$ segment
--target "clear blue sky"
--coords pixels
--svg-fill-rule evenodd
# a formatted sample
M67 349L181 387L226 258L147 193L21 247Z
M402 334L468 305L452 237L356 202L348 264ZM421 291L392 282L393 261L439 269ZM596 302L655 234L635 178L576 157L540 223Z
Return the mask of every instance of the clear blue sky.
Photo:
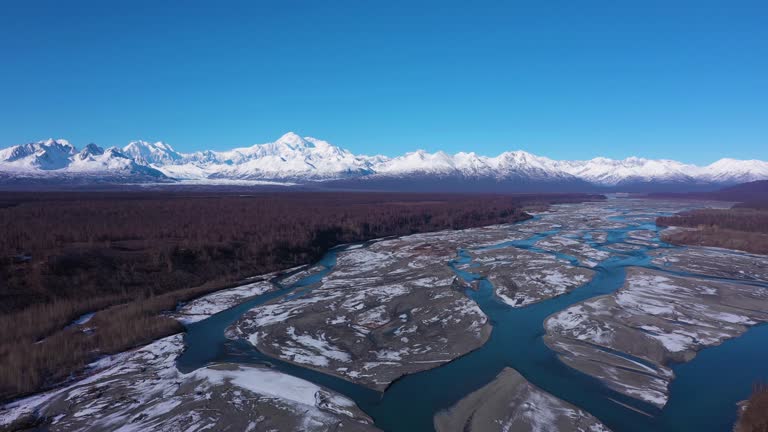
M755 1L571 1L426 2L370 1L268 1L226 2L227 8L194 1L20 1L3 1L0 28L0 147L51 137L65 137L80 146L92 141L104 146L123 145L132 139L165 140L181 150L223 149L273 140L288 130L322 138L359 153L395 154L416 149L455 151L470 150L489 155L516 148L560 159L639 156L672 158L704 164L725 156L768 159L768 1Z

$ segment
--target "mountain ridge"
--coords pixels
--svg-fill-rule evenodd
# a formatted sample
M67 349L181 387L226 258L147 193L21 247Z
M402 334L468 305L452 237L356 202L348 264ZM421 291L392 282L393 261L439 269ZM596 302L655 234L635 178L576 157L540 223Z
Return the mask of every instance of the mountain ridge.
M632 157L618 160L601 157L585 160L555 160L520 150L504 152L492 157L479 155L474 152L447 153L418 150L394 157L359 155L320 139L288 132L275 141L223 151L208 150L189 153L179 152L165 142L132 141L122 148L112 147L105 149L91 143L79 150L65 139L51 139L0 149L0 177L11 178L18 182L28 178L41 179L47 178L76 180L87 183L89 178L104 182L144 182L267 181L319 184L323 186L379 189L387 183L396 188L406 188L408 181L427 183L453 183L453 188L465 189L461 182L475 183L478 189L553 189L562 190L600 188L649 189L680 186L692 189L727 185L768 179L768 162L757 160L740 160L724 158L703 167L667 159L651 159Z

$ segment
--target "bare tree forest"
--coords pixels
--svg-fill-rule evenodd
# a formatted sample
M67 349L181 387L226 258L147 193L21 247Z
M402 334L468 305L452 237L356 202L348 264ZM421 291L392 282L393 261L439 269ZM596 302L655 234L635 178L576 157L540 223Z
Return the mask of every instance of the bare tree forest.
M753 387L753 391L738 419L737 423L734 429L735 432L768 432L768 385L761 383L756 383Z
M670 226L692 228L689 230L679 230L664 235L664 240L676 244L694 245L720 247L762 254L768 254L768 209L764 208L762 202L749 202L740 204L730 209L704 209L685 212L672 216L657 218L656 223L660 226Z
M0 399L13 398L51 385L78 371L99 355L121 351L182 330L177 322L160 314L191 298L235 284L246 277L312 263L333 246L380 237L519 221L531 217L523 211L527 207L600 198L586 195L519 195L509 196L335 193L263 193L246 195L229 193L121 193L0 194L0 365ZM67 325L82 314L96 311L88 333Z

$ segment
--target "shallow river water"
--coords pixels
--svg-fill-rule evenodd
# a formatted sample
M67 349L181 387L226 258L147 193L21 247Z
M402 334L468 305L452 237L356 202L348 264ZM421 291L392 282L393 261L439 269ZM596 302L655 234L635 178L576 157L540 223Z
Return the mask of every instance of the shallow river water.
M624 283L627 267L636 266L657 269L646 254L650 249L673 248L655 238L652 246L616 254L595 267L595 276L589 283L567 294L521 308L512 308L497 299L490 282L471 272L471 259L465 251L459 250L450 265L458 276L467 281L477 280L479 289L466 291L489 318L493 326L491 337L481 348L434 369L403 377L392 384L383 394L335 377L265 356L244 340L235 341L225 338L224 331L243 314L254 307L284 295L301 295L302 290L321 280L334 267L337 255L344 247L333 249L317 264L322 270L284 289L256 297L240 305L188 326L185 338L188 347L177 362L179 369L187 372L214 362L267 363L282 371L330 388L351 398L374 419L376 425L386 431L431 431L434 413L449 407L471 392L490 382L505 366L514 368L533 384L593 414L614 431L725 431L731 428L736 416L736 403L748 396L753 381L768 378L768 326L756 326L740 337L701 351L692 362L672 366L676 376L671 385L669 402L662 410L609 389L596 379L568 367L543 342L543 322L550 315L586 299L615 291ZM657 230L653 220L659 213L646 208L647 215L615 216L611 220L630 224L619 229L609 229L606 241L598 244L585 234L584 241L598 249L612 251L611 246L626 242L626 233L635 230ZM551 230L532 234L527 240L502 243L491 247L514 247L549 253L534 246L536 242L559 231ZM559 258L578 263L576 258L556 253ZM768 289L768 284L750 282L759 289Z

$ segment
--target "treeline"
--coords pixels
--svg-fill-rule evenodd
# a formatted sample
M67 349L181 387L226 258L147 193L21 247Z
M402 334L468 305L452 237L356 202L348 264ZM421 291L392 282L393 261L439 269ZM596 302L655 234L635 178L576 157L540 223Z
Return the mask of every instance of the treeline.
M744 408L740 413L734 431L737 432L768 432L768 385L762 383L754 384L753 391Z
M9 311L32 304L69 297L108 293L127 296L160 294L184 287L195 286L214 278L229 276L235 279L306 263L317 259L332 245L391 235L400 235L437 229L462 228L525 218L521 200L507 197L449 197L440 200L421 196L369 196L344 194L286 194L242 197L166 196L153 194L146 197L135 196L89 199L87 195L75 195L69 200L27 202L0 210L0 256L4 285L0 290L0 310Z
M746 203L746 205L761 203L768 203L768 180L760 180L751 182L738 184L718 190L705 192L671 193L672 192L654 193L647 194L649 198L654 198L685 200L713 200Z
M334 193L264 193L245 196L228 194L114 193L61 193L53 194L0 194L0 312L0 400L35 391L58 381L84 366L97 355L120 351L181 330L175 321L158 315L179 303L251 276L311 263L335 245L381 237L447 229L457 229L524 220L529 217L523 210L528 206L540 206L555 202L572 202L599 198L586 195L527 195L503 196ZM81 314L101 310L87 325L92 331L68 325Z
M689 230L680 230L663 234L663 240L675 244L719 247L761 254L768 254L768 211L752 203L745 203L745 207L736 207L729 209L703 209L684 212L671 216L657 218L656 223L660 226L669 226L693 228Z
M658 217L656 221L657 225L662 226L673 226L690 227L694 228L703 227L715 229L725 229L749 232L759 232L768 233L768 211L750 208L735 207L731 209L702 209L684 212L672 216Z
M768 200L752 200L754 201L741 202L734 205L733 208L748 208L753 209L768 210Z

